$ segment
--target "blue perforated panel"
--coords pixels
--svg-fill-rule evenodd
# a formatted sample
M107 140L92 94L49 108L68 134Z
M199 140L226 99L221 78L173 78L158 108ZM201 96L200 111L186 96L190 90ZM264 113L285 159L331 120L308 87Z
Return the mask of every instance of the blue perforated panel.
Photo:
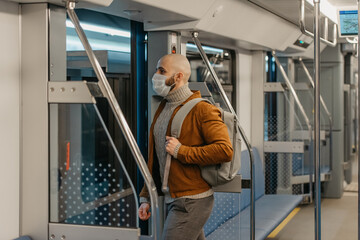
M240 240L238 239L246 240L250 238L250 190L244 189L241 194L233 193L215 193L215 202L213 212L204 228L205 234L208 240ZM270 232L275 229L277 225L281 223L286 216L301 202L302 196L286 195L264 195L264 184L265 180L262 168L262 163L258 151L254 148L256 187L255 195L256 195L256 225L255 233L256 239L265 239ZM242 167L240 171L244 179L250 178L249 157L248 152L242 151ZM239 213L239 208L242 211Z
M234 193L214 193L215 201L213 210L212 214L209 219L204 228L205 234L206 236L212 233L216 230L216 235L220 234L217 229L220 226L225 223L228 225L235 224L231 229L240 229L239 222L233 221L231 219L239 214L239 209L243 210L250 205L250 189L243 189L242 194ZM255 176L257 180L255 182L255 195L256 199L257 199L264 195L264 181L265 181L263 173L262 164L258 151L254 148L255 172ZM250 160L249 155L247 151L242 151L241 158L241 169L239 172L242 176L243 179L250 179ZM226 231L222 231L222 239L231 239L226 237L227 234Z
M213 232L214 231L220 226L227 221L239 213L240 203L240 194L236 193L216 193L214 194L215 200L214 207L211 215L209 219L204 227L205 234L206 236Z

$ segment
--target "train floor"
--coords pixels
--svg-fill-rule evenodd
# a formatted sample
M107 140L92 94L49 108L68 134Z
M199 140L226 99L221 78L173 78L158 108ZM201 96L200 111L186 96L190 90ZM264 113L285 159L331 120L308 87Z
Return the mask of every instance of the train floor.
M342 198L338 199L329 199L331 198L322 199L321 204L321 209L322 239L331 240L354 240L358 239L358 195L357 184L358 186L357 177L357 162L355 162L353 166L353 181L345 190ZM314 235L314 204L309 205L303 205L299 206L300 210L295 215L276 236L268 239L285 240L310 240L315 239Z

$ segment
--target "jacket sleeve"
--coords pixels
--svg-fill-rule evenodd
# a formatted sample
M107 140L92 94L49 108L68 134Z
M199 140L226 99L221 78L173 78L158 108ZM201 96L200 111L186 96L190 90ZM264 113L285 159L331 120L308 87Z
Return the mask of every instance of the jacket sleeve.
M232 160L233 150L231 142L229 137L227 128L221 118L221 114L219 109L212 105L204 102L201 107L199 107L197 116L199 117L200 121L200 126L198 126L200 129L204 139L204 146L189 146L181 145L178 151L177 155L177 159L181 162L185 164L196 164L202 166L222 163L224 162L228 162Z
M139 195L141 197L139 198L144 198L149 199L149 193L147 188L145 184L144 185Z

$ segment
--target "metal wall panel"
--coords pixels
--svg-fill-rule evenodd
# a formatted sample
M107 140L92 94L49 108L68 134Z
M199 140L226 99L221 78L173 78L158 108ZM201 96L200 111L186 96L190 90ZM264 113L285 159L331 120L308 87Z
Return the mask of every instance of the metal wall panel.
M333 159L333 164L331 180L324 185L324 197L329 197L340 198L343 193L343 189L344 173L343 169L344 155L344 148L343 144L344 138L344 94L343 90L344 80L344 61L342 53L340 51L340 46L333 48L329 47L325 49L321 56L321 87L323 91L328 86L332 85L332 91L326 92L322 91L323 97L325 102L332 102L330 109L329 109L333 116L334 132L333 146L337 146L332 149Z
M48 11L47 4L23 4L21 10L21 66L22 106L21 110L22 118L21 166L21 173L20 233L22 235L28 235L37 240L47 239L48 221L48 124L47 86L48 76Z
M326 90L326 86L332 86L331 91L321 91L325 102L329 102L331 103L329 111L332 113L334 126L333 141L333 146L337 146L332 149L333 158L332 173L331 180L324 185L324 197L340 198L343 193L343 189L344 173L343 169L344 157L344 148L343 144L344 138L344 94L343 90L344 82L344 61L342 53L340 51L340 46L333 48L327 47L321 55L321 86L322 90Z
M0 225L1 230L0 239L6 240L18 237L19 233L19 152L20 140L19 134L20 114L20 48L19 50L20 38L19 31L20 27L19 8L18 4L5 1L0 1L0 31L2 34L0 40L0 50L1 54L0 63L0 84L1 88L0 103L1 114L0 121L0 146L2 170L0 176L0 188L4 193L0 199Z
M261 159L264 161L263 147L264 143L264 94L263 90L266 77L265 76L265 52L261 51L258 51L253 54L252 61L252 82L251 105L251 118L252 122L251 129L251 138L252 146L257 148L260 154Z
M50 5L49 18L49 42L50 40L49 49L50 71L50 81L66 81L66 27L65 23L66 19L66 12L64 8L53 5Z
M333 149L333 169L331 173L331 177L330 181L324 183L324 193L322 196L326 198L341 198L343 194L344 171L343 166L343 147L342 145L344 136L343 131L338 131L340 132L334 132L333 134L333 138L334 146L338 146Z
M90 240L123 240L138 240L140 235L140 231L141 230L137 229L106 227L87 226L64 224L49 224L49 232L51 240L63 240L68 239L79 240L83 239Z
M250 102L252 94L252 53L239 52L236 56L237 56L236 61L237 66L236 73L236 111L240 120L240 124L243 128L246 134L251 142L251 131L252 123L251 118L252 120L251 111L252 111ZM246 149L246 146L243 140L242 142L241 149Z

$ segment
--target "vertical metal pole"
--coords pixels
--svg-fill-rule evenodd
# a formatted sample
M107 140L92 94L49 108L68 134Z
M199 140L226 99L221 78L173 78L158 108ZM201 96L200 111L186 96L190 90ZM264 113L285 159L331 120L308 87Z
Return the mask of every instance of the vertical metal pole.
M314 150L315 186L315 240L321 240L321 201L320 162L320 28L320 0L314 0L314 71L315 78L314 95L315 97L314 106L315 111L314 128L315 135Z
M250 164L251 191L250 214L250 240L255 240L255 165L252 148L250 142L246 136L244 131L240 125L240 121L227 96L215 71L212 66L205 52L202 47L200 40L198 38L198 32L193 32L192 37L206 66L214 80L215 84L217 85L221 95L227 107L230 111L235 116L239 132L244 141L248 151L249 152Z
M93 51L83 30L81 26L78 18L75 12L75 2L67 1L66 4L66 8L70 19L74 25L76 31L83 46L85 50L96 75L99 82L98 83L100 89L102 93L107 99L116 119L118 123L135 160L144 178L147 187L149 192L151 204L152 218L152 235L154 239L160 239L159 233L160 235L159 212L159 208L158 197L156 187L149 170L139 148L135 139L130 129L112 90L104 73Z

